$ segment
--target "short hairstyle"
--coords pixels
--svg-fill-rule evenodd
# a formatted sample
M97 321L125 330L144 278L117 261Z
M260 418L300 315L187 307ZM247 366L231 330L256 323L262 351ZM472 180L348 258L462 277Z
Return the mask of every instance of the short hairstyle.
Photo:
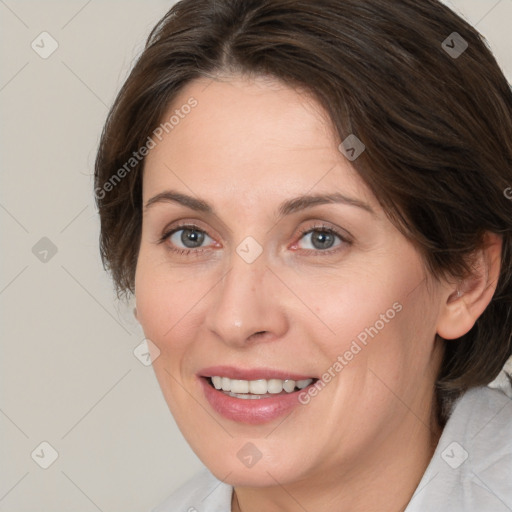
M289 86L309 91L327 112L341 141L353 133L367 146L365 152L351 164L381 204L391 222L418 248L430 276L462 279L471 272L471 256L485 244L485 230L502 236L501 272L493 299L468 333L454 341L445 341L445 350L435 389L440 423L445 423L452 402L470 387L487 384L495 378L512 352L512 91L483 37L469 24L438 0L182 0L175 4L151 31L144 49L111 108L101 138L95 166L95 193L101 222L100 249L103 264L113 277L118 296L132 294L141 235L143 156L173 98L192 80L229 72L252 76L270 76Z

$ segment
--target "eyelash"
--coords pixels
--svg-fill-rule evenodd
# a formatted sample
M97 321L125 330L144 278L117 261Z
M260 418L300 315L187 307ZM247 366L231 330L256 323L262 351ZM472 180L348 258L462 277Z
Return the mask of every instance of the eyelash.
M323 224L318 224L313 226L299 230L299 241L305 235L317 231L333 235L338 237L342 243L333 249L319 250L307 249L303 250L308 253L312 253L317 256L324 256L339 252L341 249L341 245L352 245L351 241L336 230ZM164 232L157 242L159 244L165 243L173 234L181 230L186 229L197 231L209 235L197 225L186 223L175 226L171 229ZM206 248L190 249L180 249L168 244L167 247L168 250L181 256L189 256L193 253L199 255L210 250Z

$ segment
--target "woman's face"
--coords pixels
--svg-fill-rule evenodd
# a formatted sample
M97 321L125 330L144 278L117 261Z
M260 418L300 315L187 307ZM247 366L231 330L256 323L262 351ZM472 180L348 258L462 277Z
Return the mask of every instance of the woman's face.
M165 119L175 118L160 132L146 160L143 181L143 229L136 274L136 299L138 318L148 339L161 351L153 364L163 394L178 425L192 448L217 477L236 485L276 485L313 477L361 468L375 458L387 457L433 435L430 410L442 349L434 342L442 297L441 285L428 281L419 254L390 221L340 150L326 115L310 97L276 82L233 77L224 80L191 82L173 103ZM215 389L207 377L225 377L216 380L239 396Z

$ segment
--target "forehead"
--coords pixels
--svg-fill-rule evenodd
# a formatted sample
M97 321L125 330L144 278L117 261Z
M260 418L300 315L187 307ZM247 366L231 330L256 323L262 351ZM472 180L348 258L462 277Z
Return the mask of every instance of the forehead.
M274 195L277 191L301 194L311 191L317 192L335 189L371 200L371 194L348 161L338 150L339 141L329 117L314 98L304 91L294 89L275 80L264 77L250 78L237 76L215 80L202 79L191 82L176 96L163 117L161 126L168 126L146 158L144 176L144 200L167 186L189 187L189 192L229 191L242 193L248 198L264 191Z

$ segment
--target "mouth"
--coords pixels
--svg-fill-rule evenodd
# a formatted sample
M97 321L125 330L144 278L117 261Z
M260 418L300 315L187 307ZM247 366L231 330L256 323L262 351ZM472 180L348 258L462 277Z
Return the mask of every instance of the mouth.
M209 369L205 369L197 376L206 400L214 411L223 417L235 422L255 425L269 422L291 411L302 404L299 397L319 380L318 378L267 369L253 370L241 370L231 367L216 367Z
M250 399L266 399L282 395L289 395L300 391L319 380L316 378L310 378L297 380L291 379L258 379L254 380L232 379L228 377L220 376L204 377L211 387L231 397L247 400Z

